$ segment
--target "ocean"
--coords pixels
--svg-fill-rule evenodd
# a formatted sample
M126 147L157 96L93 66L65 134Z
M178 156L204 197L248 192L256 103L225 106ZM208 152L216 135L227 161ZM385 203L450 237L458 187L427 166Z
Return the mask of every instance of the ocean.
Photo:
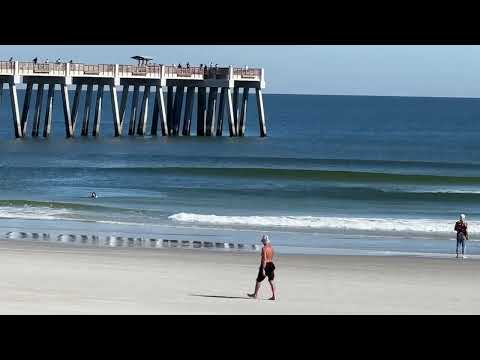
M12 233L48 233L54 240L61 234L110 236L150 239L204 240L256 244L263 233L268 233L280 253L433 254L450 254L455 252L454 224L460 213L466 214L472 236L466 250L470 255L480 254L480 99L353 96L264 95L268 137L260 138L254 95L250 97L246 138L229 138L227 125L223 137L113 137L113 124L108 96L104 100L100 137L66 139L60 93L55 94L52 136L47 139L30 137L32 121L30 116L27 139L14 139L8 92L4 91L0 115L0 238ZM81 108L76 133L80 131L83 112ZM93 190L100 197L95 200L87 198ZM192 135L196 131L194 117ZM130 113L127 106L126 122Z

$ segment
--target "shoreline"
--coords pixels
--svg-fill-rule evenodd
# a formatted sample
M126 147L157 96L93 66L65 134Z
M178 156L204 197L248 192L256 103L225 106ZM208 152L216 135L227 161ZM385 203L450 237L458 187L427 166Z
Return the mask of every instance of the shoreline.
M106 235L107 233L78 232L33 232L11 231L0 235L0 239L25 243L31 242L40 243L61 244L74 247L107 248L131 248L148 249L152 251L160 249L193 249L197 251L243 252L259 252L262 245L254 240L257 233L252 232L252 237L247 238L245 242L224 235L229 232L222 229L223 233L214 234L188 233L173 231L161 237L129 234L122 236ZM401 256L436 258L448 258L455 257L455 241L451 239L413 239L400 237L396 239L386 238L379 236L372 237L356 235L357 236L345 235L336 237L331 234L323 234L325 242L314 246L309 246L304 243L288 245L274 239L274 244L278 254L286 255L291 254L314 256L330 255L355 256L382 256L386 257ZM467 244L466 254L469 259L480 259L479 248L480 244L478 240L470 240ZM391 241L396 242L403 241L405 246L389 247ZM435 244L435 248L429 247L425 241ZM351 242L341 243L346 239ZM274 232L267 232L274 236ZM179 229L174 226L170 229Z
M164 248L153 251L137 248L104 248L78 247L61 244L0 240L0 271L5 275L0 280L0 312L6 314L276 314L409 314L480 313L480 289L475 287L477 274L480 269L480 261L402 256L312 255L280 254L275 258L278 301L249 300L245 293L252 292L259 262L259 252L230 252ZM259 296L265 300L270 295L268 283L264 283Z

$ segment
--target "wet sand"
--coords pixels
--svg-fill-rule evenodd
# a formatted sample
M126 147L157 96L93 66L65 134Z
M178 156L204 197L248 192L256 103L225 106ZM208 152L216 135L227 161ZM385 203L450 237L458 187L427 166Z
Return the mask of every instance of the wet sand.
M278 255L276 261L277 271L278 301L265 301L270 295L268 283L264 283L260 294L262 299L254 300L246 297L246 292L252 292L259 262L259 253L176 249L93 248L35 242L0 240L0 314L7 314L480 314L480 285L478 281L480 261L472 259L404 257L295 255Z

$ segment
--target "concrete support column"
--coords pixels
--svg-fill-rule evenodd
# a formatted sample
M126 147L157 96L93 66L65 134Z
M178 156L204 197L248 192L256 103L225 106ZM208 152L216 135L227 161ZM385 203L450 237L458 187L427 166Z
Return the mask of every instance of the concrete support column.
M84 136L88 136L89 123L92 97L93 85L91 82L87 87L87 90L85 104L83 122L82 127L82 131L81 135Z
M42 110L43 102L43 96L44 84L42 83L37 85L36 102L35 107L34 120L32 130L32 137L37 137L39 132L40 119Z
M169 132L167 118L164 100L163 94L163 90L161 86L158 86L156 90L157 92L157 103L159 108L161 123L162 136L168 136Z
M16 85L14 83L10 83L9 86L10 90L10 94L11 104L13 116L13 120L15 136L17 138L22 137L23 135L21 124L21 120L19 114L18 98ZM2 82L0 92L3 93L3 84ZM17 61L17 65L18 67L18 63Z
M125 116L126 107L128 99L130 85L124 85L122 91L122 96L121 100L119 116L120 126L120 133L122 133L122 132Z
M248 98L249 88L243 88L243 93L241 106L239 120L239 131L238 135L240 136L244 136L245 135L246 123L247 110Z
M97 136L100 134L100 130L101 116L103 99L104 85L102 84L103 85L98 85L96 102L95 111L94 124L92 134L93 136Z
M150 90L150 85L148 85L144 87L144 88L142 101L140 114L139 115L138 123L137 134L140 135L144 136L146 132L148 109Z
M21 118L21 122L22 136L25 136L26 132L27 125L28 119L28 115L30 107L31 97L33 87L33 83L29 82L27 85L24 100L22 114Z
M197 99L197 136L205 136L206 124L206 88L204 87L200 87L198 88Z
M227 92L227 109L229 121L229 128L230 136L232 137L237 135L236 128L234 110L232 96L232 89L228 87Z
M225 105L225 97L227 92L227 88L221 88L219 104L217 112L217 125L216 136L222 136L223 130L224 109Z
M259 120L260 136L262 137L266 137L267 135L266 125L264 111L263 98L261 89L257 88L256 87L257 108L258 116Z
M117 91L117 87L113 85L110 85L110 89L111 101L112 111L114 126L114 133L115 137L121 136L122 132L121 122L120 117L118 104Z
M73 128L71 115L69 98L68 87L66 84L62 84L61 87L61 92L63 107L64 117L65 121L66 135L67 138L73 137Z
M206 123L206 134L207 136L211 136L215 134L215 125L216 111L216 107L218 92L218 88L216 87L210 87L209 91L208 102L207 118Z
M233 111L235 127L237 136L239 135L239 112L238 105L239 91L239 87L234 87L233 94Z
M173 86L168 86L167 89L167 106L166 113L167 117L168 131L169 135L172 135L173 133L174 126L173 121Z
M83 84L77 84L76 87L73 102L71 116L72 132L72 136L74 136L78 115L78 111L79 107L81 94L83 86Z
M139 85L134 85L134 92L132 101L131 114L129 129L128 135L135 135L135 129L137 113L138 102L139 90Z
M184 86L178 86L176 87L175 98L173 114L174 134L176 137L179 133L183 103L184 91Z
M186 102L185 106L184 119L183 126L182 135L187 136L189 136L191 132L191 127L193 108L194 99L195 87L190 86L192 87L187 87Z
M48 85L48 89L47 100L46 111L44 125L44 129L43 134L44 138L47 138L50 134L52 117L53 105L55 86L56 85L52 83Z
M157 87L155 87L155 97L153 105L152 121L151 130L151 135L153 136L157 136L158 128L159 109L158 105L158 101L157 97L158 95L157 90L156 92Z

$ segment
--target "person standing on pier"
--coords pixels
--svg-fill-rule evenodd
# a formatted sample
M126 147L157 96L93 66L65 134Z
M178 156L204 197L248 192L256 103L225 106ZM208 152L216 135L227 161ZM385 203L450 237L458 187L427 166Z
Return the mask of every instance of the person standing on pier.
M38 59L36 56L33 60L33 63L36 64L37 64L38 60Z
M276 300L276 288L274 282L275 273L274 275L275 266L273 262L274 250L267 235L263 235L261 241L263 245L261 256L261 261L259 270L258 275L256 280L255 289L253 294L246 294L252 298L257 298L259 289L260 289L262 281L267 277L271 287L272 296L269 300Z
M454 230L457 232L456 254L457 259L459 256L459 246L461 246L462 250L462 258L464 259L466 258L465 253L466 242L468 239L468 225L465 221L465 215L461 214L459 219L455 224Z

